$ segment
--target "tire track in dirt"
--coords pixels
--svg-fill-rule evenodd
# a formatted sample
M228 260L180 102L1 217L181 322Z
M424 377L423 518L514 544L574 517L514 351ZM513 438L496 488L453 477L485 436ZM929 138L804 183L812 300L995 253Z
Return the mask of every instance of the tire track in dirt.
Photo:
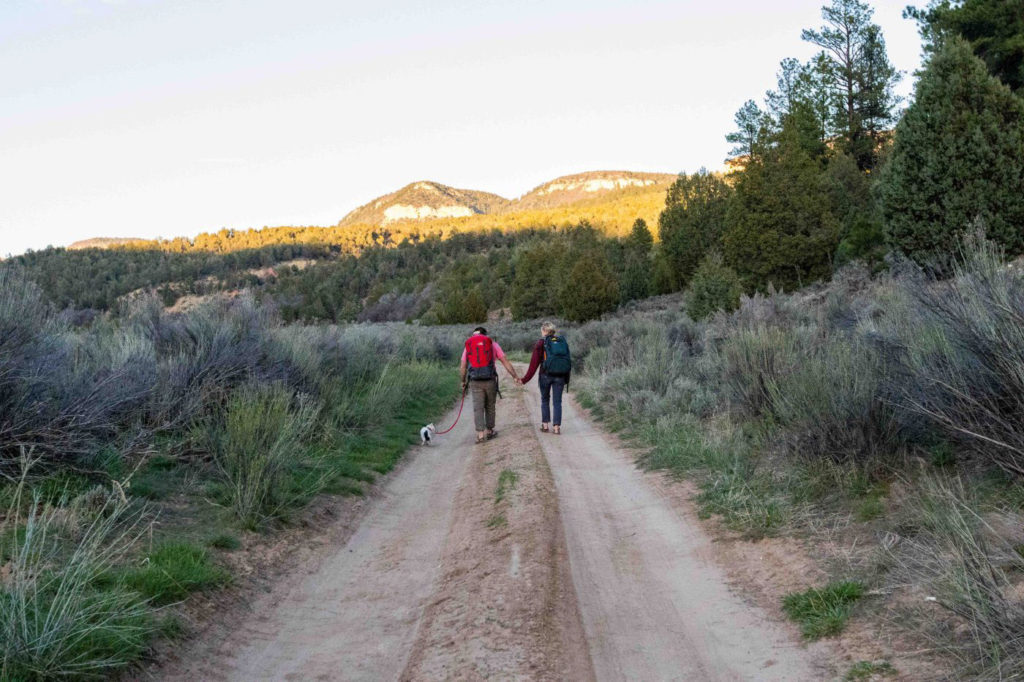
M455 497L455 514L442 557L442 578L422 621L419 635L402 680L593 680L593 675L571 578L553 478L521 400L522 389L508 385L498 406L499 438L476 448ZM499 501L497 491L504 474L504 494Z
M563 432L561 436L541 435L540 440L555 479L573 578L593 666L598 680L819 680L827 677L810 652L796 643L791 633L730 591L722 570L714 564L711 541L694 517L665 499L636 467L633 459L616 448L587 418L570 398L563 402ZM531 414L539 414L539 397L535 390L526 392Z

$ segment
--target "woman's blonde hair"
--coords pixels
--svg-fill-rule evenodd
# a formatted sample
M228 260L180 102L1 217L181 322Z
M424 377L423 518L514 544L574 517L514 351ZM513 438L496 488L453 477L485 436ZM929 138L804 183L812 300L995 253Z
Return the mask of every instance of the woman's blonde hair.
M545 336L553 334L557 332L557 329L555 324L549 321L545 321L541 326L542 331Z

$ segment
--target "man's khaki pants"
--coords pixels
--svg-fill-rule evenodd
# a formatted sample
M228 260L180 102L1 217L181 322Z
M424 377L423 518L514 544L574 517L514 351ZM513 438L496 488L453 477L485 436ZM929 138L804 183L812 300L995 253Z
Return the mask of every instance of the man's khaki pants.
M477 432L495 429L495 408L498 386L497 379L481 381L469 381L473 401L475 428Z

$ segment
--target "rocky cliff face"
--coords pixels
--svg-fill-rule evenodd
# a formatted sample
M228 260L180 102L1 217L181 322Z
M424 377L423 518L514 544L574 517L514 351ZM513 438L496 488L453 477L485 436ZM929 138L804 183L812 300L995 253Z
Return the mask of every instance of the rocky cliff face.
M668 187L677 177L671 174L622 171L592 171L584 173L563 176L540 185L513 202L516 210L525 210L550 208L573 203L617 191L633 188L654 188L658 186Z
M140 243L146 241L138 238L111 238L101 237L77 241L66 247L71 250L93 248L110 248L119 246L123 246L134 243Z
M479 214L499 212L509 204L509 200L494 194L479 191L458 189L430 181L421 181L406 186L397 191L378 198L352 211L340 221L338 225L367 224L385 225L397 221L439 218L464 217Z

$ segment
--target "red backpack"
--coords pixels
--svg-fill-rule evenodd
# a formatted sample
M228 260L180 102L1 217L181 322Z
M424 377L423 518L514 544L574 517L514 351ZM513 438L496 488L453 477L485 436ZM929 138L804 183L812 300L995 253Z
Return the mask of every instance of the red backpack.
M475 334L467 339L465 343L468 371L468 379L476 381L496 379L495 361L493 347L493 341L488 337L482 334Z

